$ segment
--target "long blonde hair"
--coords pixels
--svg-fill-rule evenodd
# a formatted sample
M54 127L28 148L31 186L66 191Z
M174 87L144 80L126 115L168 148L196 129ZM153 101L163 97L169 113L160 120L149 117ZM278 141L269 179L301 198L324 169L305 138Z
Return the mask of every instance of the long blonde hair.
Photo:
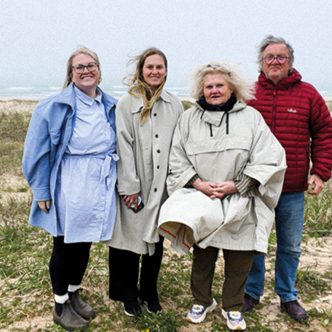
M130 86L129 91L130 94L136 96L143 98L143 110L140 116L141 123L143 123L150 115L152 109L155 103L159 98L161 94L166 81L167 75L167 59L164 53L160 50L154 47L152 47L145 50L139 55L130 60L130 63L136 63L136 69L133 75L129 76L125 79L125 83ZM151 88L145 81L143 75L143 68L146 58L152 55L157 55L161 56L163 60L165 65L166 73L164 80L160 86L154 91Z

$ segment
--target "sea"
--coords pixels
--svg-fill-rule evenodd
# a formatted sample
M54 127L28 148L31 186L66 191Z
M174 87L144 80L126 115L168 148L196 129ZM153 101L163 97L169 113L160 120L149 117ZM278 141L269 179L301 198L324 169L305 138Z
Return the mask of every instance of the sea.
M62 86L9 86L7 87L0 87L0 100L11 100L15 99L22 100L39 100L54 95L58 93L62 90ZM116 98L119 98L127 92L128 86L116 85L114 86L101 86L102 90ZM189 90L185 87L178 86L166 85L166 89L177 96L182 99L190 96Z
M39 100L54 95L58 93L62 90L63 86L9 86L5 87L0 85L0 101L13 100ZM118 99L128 91L128 87L123 85L113 85L101 85L102 90L107 93ZM181 99L187 99L192 100L188 87L171 85L166 84L165 88L169 91L177 96ZM319 93L324 97L326 101L332 102L332 91L320 90Z

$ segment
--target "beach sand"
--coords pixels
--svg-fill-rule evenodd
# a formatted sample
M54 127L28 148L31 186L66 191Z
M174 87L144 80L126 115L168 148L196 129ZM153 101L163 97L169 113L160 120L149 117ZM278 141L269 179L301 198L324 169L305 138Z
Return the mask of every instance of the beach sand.
M36 105L38 101L36 100L26 100L16 99L12 99L10 100L0 100L0 113L10 113L14 112L25 113L32 113L32 112Z

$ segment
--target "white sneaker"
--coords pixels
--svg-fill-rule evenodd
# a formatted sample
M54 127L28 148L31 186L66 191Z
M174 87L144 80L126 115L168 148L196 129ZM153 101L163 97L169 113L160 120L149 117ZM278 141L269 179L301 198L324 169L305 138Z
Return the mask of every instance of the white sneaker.
M217 306L217 303L215 299L213 299L213 301L211 305L207 307L205 307L202 305L194 304L192 307L190 311L188 311L186 318L189 322L194 323L199 323L203 322L206 317L207 313L214 311Z
M246 328L246 323L241 312L239 311L226 311L222 309L222 315L227 321L227 326L229 329L230 330L245 330Z

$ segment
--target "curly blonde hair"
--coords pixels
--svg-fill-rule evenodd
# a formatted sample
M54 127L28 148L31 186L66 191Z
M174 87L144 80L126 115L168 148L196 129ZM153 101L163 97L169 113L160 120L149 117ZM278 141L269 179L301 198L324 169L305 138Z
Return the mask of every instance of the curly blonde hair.
M203 96L204 86L204 79L206 75L213 74L221 74L226 81L238 100L245 102L247 100L254 98L254 86L243 78L241 76L231 65L219 62L212 62L208 64L200 66L195 72L193 81L194 81L192 88L192 96L197 100Z

